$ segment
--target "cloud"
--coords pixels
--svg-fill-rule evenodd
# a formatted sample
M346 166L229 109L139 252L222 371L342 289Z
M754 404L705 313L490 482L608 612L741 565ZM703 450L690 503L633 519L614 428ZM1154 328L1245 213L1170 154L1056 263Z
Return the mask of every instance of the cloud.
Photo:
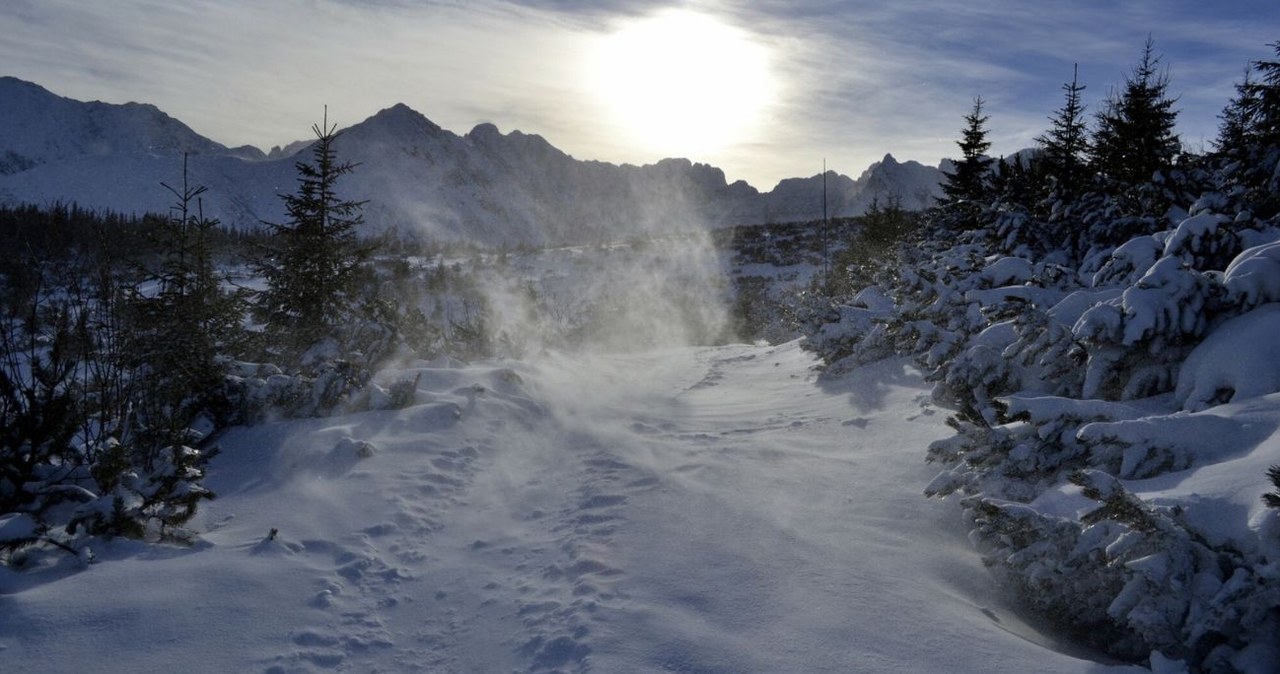
M0 9L0 24L8 37L0 48L0 59L28 77L66 95L112 101L139 100L151 101L218 140L262 144L285 141L304 134L323 103L352 122L403 99L433 116L442 110L446 118L457 101L485 100L496 109L517 105L524 99L564 94L554 91L570 31L547 20L531 25L511 9L501 5L425 5L390 2L346 2L290 0L268 3L234 0L222 2L162 3L129 0L107 3L49 0L38 5Z
M1149 32L1172 70L1172 92L1179 97L1181 129L1189 141L1213 137L1218 114L1247 60L1269 56L1280 7L1254 0L1213 5L1187 0L1153 3L1082 0L1065 4L997 0L939 3L922 0L789 2L784 0L654 2L643 0L416 1L412 0L202 0L180 3L146 0L87 3L80 0L11 0L0 4L0 61L14 74L72 98L150 102L221 143L268 146L304 137L326 103L332 119L345 126L401 101L460 134L482 120L540 135L578 158L642 164L660 159L610 131L584 87L583 62L589 42L631 20L674 7L709 14L750 33L773 54L772 67L783 88L758 132L732 147L693 160L713 163L765 190L784 177L817 174L824 156L833 168L855 175L886 152L931 163L955 152L954 141L975 95L987 98L994 152L1007 153L1028 146L1062 101L1060 87L1077 61L1092 110L1133 65Z
M738 16L769 34L792 37L777 40L787 59L783 78L795 92L781 121L787 134L806 155L848 160L844 165L856 170L886 152L930 162L955 153L954 141L975 95L986 98L994 153L1009 153L1030 145L1062 102L1061 84L1070 79L1073 64L1079 63L1088 103L1094 110L1136 62L1147 34L1153 35L1173 74L1172 94L1179 97L1183 133L1188 141L1213 136L1218 112L1227 100L1246 54L1265 54L1267 16L1280 18L1280 8L1262 3L1239 8L1217 5L1207 12L1201 3L1152 4L1103 2L1023 3L993 0L951 3L899 0L892 3L852 2L807 3L804 14L793 13L788 2L756 3Z

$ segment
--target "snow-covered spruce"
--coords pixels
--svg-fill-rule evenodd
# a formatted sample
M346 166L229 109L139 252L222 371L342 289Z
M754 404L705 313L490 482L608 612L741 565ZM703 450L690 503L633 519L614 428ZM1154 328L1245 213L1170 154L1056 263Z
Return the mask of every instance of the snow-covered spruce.
M1125 489L1119 481L1102 471L1075 472L1070 479L1081 495L1097 503L1077 518L1045 513L1042 508L981 497L972 504L976 535L998 574L1020 590L1028 603L1085 641L1114 654L1140 660L1154 649L1169 657L1197 663L1206 671L1234 671L1237 652L1265 642L1277 627L1274 607L1280 599L1280 584L1258 573L1237 550L1212 546L1182 521L1184 510L1178 506L1155 507Z

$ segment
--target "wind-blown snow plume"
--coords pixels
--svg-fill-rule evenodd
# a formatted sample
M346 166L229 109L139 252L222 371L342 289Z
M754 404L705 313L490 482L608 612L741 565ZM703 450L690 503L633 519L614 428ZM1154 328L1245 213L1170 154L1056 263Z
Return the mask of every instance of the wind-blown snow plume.
M693 230L680 235L652 239L636 238L626 242L487 256L478 276L493 319L492 332L522 353L551 349L622 351L681 345L721 343L730 338L728 312L730 286L708 234Z

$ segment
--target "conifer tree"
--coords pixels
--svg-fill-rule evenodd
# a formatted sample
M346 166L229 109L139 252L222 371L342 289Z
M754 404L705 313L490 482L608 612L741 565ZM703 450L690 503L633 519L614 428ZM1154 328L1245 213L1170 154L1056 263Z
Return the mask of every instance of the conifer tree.
M1248 95L1246 107L1250 123L1250 135L1252 140L1261 146L1280 149L1280 40L1270 45L1276 51L1276 60L1255 60L1251 65L1258 74L1257 81L1246 81L1242 91Z
M328 336L349 314L354 305L358 270L367 254L357 246L356 231L362 221L361 211L365 202L341 199L336 192L337 179L355 170L356 164L338 162L334 144L339 135L335 126L327 125L327 109L324 121L312 128L318 140L312 145L312 162L297 161L298 183L296 194L282 195L289 217L285 224L267 223L276 240L269 255L258 263L259 272L264 276L267 286L258 299L257 312L265 324L268 340L282 349L281 355L287 359L297 357L316 341Z
M1246 69L1243 81L1235 86L1236 94L1219 116L1221 120L1218 131L1218 136L1214 143L1219 154L1233 160L1242 159L1247 145L1252 141L1254 124L1253 119L1257 105L1257 90L1252 79L1253 73L1252 69Z
M957 204L981 202L988 194L989 181L988 168L993 160L985 155L991 144L987 139L987 130L985 125L989 117L983 114L983 99L979 97L974 100L973 110L965 116L966 127L962 130L962 137L957 143L962 152L962 159L955 164L955 173L946 174L943 189L949 203Z
M1157 171L1164 171L1171 167L1181 148L1180 138L1174 131L1177 114L1173 107L1175 102L1167 93L1169 78L1167 72L1160 69L1160 58L1154 54L1154 41L1148 37L1139 63L1126 78L1123 89L1118 95L1113 93L1096 118L1097 126L1092 142L1091 158L1094 169L1124 186L1133 186L1149 182Z
M1236 96L1223 111L1216 145L1219 157L1227 161L1224 173L1227 182L1236 187L1242 187L1248 210L1258 217L1265 219L1280 212L1280 173L1275 169L1280 161L1280 42L1271 45L1276 51L1278 60L1261 60L1252 62L1243 82L1236 87Z
M159 290L153 294L133 293L130 303L129 353L143 383L135 410L144 417L143 427L153 436L149 439L158 446L182 443L182 435L197 414L216 402L225 371L218 358L228 353L239 340L242 306L239 296L222 290L214 265L212 236L220 222L204 216L200 197L207 188L190 184L187 159L184 154L181 186L162 185L176 198L169 217L159 223L154 233L160 257L157 269L147 271L143 279L157 283Z
M1001 156L995 163L989 177L989 192L992 197L999 200L1006 209L1015 208L1025 211L1030 210L1037 199L1041 181L1040 160L1034 157L1029 157L1019 154L1009 158Z
M1073 68L1073 80L1061 87L1066 93L1064 105L1050 118L1051 128L1035 139L1043 151L1040 166L1046 176L1053 180L1061 193L1074 194L1083 182L1088 149L1088 130L1084 115L1085 107L1081 100L1081 94L1086 87L1078 82L1078 65Z

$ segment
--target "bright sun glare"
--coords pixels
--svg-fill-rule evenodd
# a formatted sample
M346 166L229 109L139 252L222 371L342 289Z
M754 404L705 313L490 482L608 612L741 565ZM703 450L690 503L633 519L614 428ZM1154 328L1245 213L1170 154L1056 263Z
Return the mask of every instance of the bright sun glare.
M775 93L770 71L768 50L744 32L703 14L675 10L631 23L602 39L591 55L591 89L611 115L611 119L632 141L648 150L685 156L713 151L746 139L759 121Z

